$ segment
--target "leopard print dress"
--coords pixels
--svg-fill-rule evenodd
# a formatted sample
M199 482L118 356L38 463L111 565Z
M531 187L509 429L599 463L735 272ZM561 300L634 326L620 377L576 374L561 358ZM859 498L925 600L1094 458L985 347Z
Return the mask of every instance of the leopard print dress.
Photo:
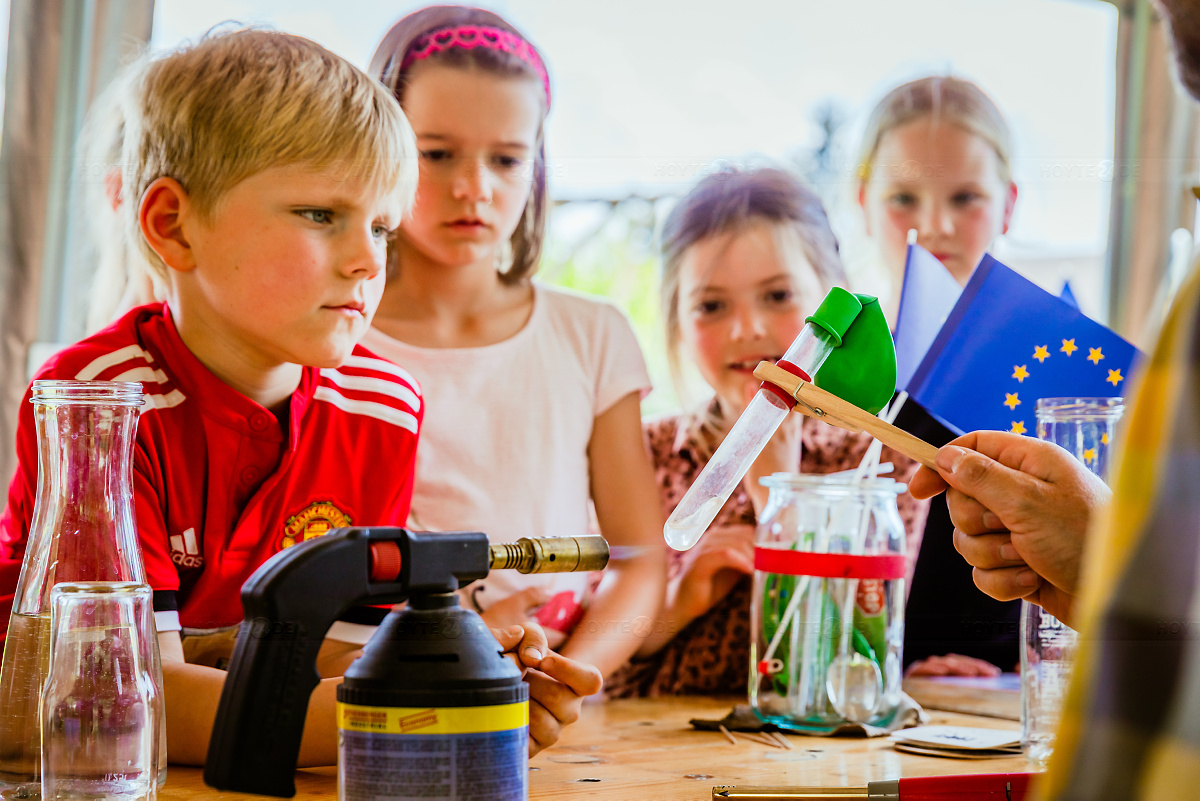
M751 577L745 577L705 614L692 621L659 651L648 658L631 660L606 680L607 697L662 696L684 694L738 694L747 692L749 654ZM690 434L689 417L676 415L646 422L645 428L654 461L664 518L670 515L707 462L709 450L702 447L695 434ZM811 474L830 473L857 467L872 440L869 435L851 433L805 417L802 424L801 472ZM910 577L928 510L928 501L918 501L906 493L897 496L898 510L906 527ZM747 491L740 484L714 520L713 526L755 524L755 514ZM892 478L907 483L920 465L885 446L880 461L894 463ZM681 572L684 554L668 549L671 581Z

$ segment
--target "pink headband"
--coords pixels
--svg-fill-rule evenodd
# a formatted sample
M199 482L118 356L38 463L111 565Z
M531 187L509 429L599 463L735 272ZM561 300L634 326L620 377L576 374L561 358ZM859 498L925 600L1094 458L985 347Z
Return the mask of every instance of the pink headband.
M436 29L422 34L415 39L402 60L400 71L407 71L412 64L438 53L454 48L472 49L482 47L514 55L534 70L543 83L548 109L551 96L548 75L542 60L533 46L516 34L496 27L480 25L460 25Z

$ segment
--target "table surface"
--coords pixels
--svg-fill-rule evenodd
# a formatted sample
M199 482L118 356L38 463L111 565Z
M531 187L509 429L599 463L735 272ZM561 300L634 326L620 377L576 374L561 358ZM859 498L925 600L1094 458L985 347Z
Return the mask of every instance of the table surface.
M906 678L903 682L903 690L929 712L935 710L956 712L1015 721L1020 721L1020 679L1016 674L1007 673L995 678Z
M791 751L756 742L739 735L736 747L719 732L698 732L689 725L690 718L723 718L737 698L677 697L658 699L621 700L585 705L581 720L567 728L557 745L531 759L530 792L531 799L709 799L714 785L798 785L853 786L899 777L963 773L1017 773L1034 769L1024 757L983 760L964 760L904 754L891 749L887 739L834 738L788 735ZM171 766L160 800L181 801L196 799L246 799L266 797L216 791L203 784L200 769ZM297 770L298 799L336 799L336 769ZM1010 721L949 712L930 711L931 724L1015 730L1018 726Z

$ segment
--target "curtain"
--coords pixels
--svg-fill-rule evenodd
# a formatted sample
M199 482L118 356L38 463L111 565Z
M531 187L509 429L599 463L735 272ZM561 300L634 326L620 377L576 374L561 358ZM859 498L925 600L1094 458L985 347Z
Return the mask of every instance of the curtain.
M73 243L87 227L70 213L70 199L87 173L75 159L75 142L90 103L122 66L144 48L149 39L153 18L154 0L11 0L3 118L0 130L0 481L5 489L15 467L14 448L17 410L27 384L31 347L36 341L66 343L82 336L83 305L91 267L71 258L79 250Z
M1107 273L1109 325L1144 348L1150 345L1165 311L1172 232L1179 229L1193 230L1197 202L1190 191L1198 165L1197 152L1200 111L1175 78L1172 43L1148 0L1127 0L1117 3L1119 14L1116 73L1115 134Z

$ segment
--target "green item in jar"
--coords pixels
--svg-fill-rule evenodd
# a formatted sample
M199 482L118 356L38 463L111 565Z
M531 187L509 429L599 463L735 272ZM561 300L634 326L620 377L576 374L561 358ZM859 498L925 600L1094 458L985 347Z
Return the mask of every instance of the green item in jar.
M884 581L877 579L862 579L859 584L855 607L854 622L856 631L861 633L873 653L873 659L877 664L882 665L887 653L887 640L888 614Z
M763 643L769 643L783 624L783 616L802 577L793 575L767 574L764 584L761 621ZM841 620L837 605L827 588L821 592L820 626L824 634L817 646L827 665L837 653L837 645L840 641ZM872 640L860 630L861 609L855 608L855 627L851 635L851 645L856 652L880 665L886 650L886 612L884 612L878 636L879 647L877 652ZM788 689L789 668L791 657L790 638L785 632L772 655L782 663L783 669L768 677L775 692L786 696ZM803 630L806 621L797 613L796 624ZM810 591L808 582L802 582L801 591ZM863 628L874 633L874 621Z
M879 664L879 660L876 656L865 636L856 627L852 633L852 646L857 653Z

